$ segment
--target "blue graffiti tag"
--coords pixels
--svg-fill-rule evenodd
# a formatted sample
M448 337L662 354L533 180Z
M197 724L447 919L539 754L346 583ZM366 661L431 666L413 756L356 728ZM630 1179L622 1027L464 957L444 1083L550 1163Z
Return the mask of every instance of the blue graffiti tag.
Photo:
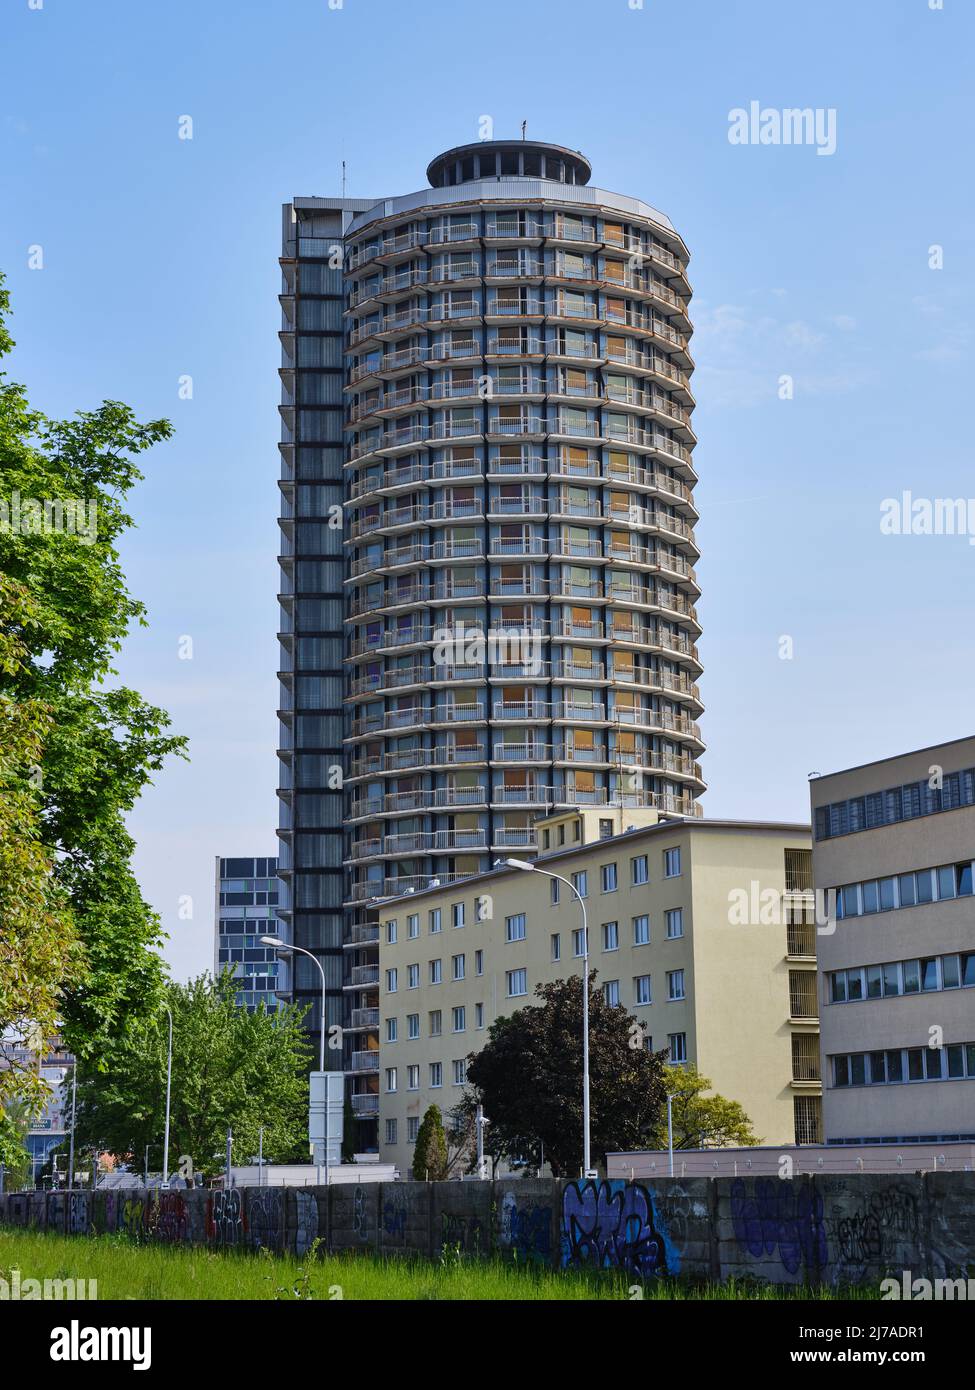
M651 1195L646 1188L617 1181L587 1181L568 1184L563 1193L562 1216L562 1267L583 1266L619 1269L632 1276L643 1277L678 1273L679 1261L657 1221Z
M804 1184L796 1189L788 1180L754 1179L753 1195L749 1198L745 1182L738 1178L731 1187L731 1215L736 1239L752 1256L773 1255L777 1250L784 1268L791 1274L796 1273L803 1261L809 1266L825 1268L829 1260L822 1197Z

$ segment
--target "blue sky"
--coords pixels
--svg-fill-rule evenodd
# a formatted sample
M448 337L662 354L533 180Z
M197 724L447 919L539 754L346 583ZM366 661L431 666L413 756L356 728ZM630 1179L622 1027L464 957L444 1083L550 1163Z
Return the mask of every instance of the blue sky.
M644 0L497 0L483 7L430 0L264 0L42 0L5 1L0 22L0 259L14 297L14 378L27 382L34 404L56 415L122 398L143 417L170 416L177 435L148 458L124 559L132 591L148 603L152 627L131 637L119 666L123 678L169 709L193 756L161 773L132 816L140 881L171 934L167 954L180 978L211 963L213 855L275 852L278 267L280 204L293 195L338 193L345 158L350 196L393 195L424 187L427 161L443 148L477 138L479 117L491 115L496 136L528 135L581 149L592 161L594 185L639 196L669 214L692 250L701 605L707 815L806 818L808 776L973 732L970 609L975 552L965 536L881 535L880 502L907 489L917 497L975 497L967 401L972 399L973 111L967 75L975 30L971 0L814 0ZM825 158L814 147L729 144L729 111L750 105L836 109L837 150ZM43 247L43 270L28 270L28 247ZM929 268L930 246L943 246L943 270ZM783 374L794 378L794 399L778 398ZM181 376L193 376L193 400L179 399ZM193 118L193 140L177 138L183 115ZM180 660L181 637L193 638L193 660ZM188 894L192 920L177 914Z

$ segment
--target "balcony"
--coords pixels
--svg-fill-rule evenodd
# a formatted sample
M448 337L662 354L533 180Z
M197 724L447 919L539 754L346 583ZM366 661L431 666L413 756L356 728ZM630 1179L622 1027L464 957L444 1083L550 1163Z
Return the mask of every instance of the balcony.
M351 1055L351 1070L356 1073L379 1073L379 1050L354 1051Z
M354 1029L378 1027L380 1012L376 1006L375 1008L360 1008L351 1010L350 1027Z
M353 1113L359 1117L365 1117L378 1116L379 1110L379 1095L375 1093L365 1093L361 1094L352 1094L351 1099Z
M372 985L378 985L379 979L379 965L357 965L352 968L349 980L350 986L361 987Z
M813 959L816 957L816 928L814 922L787 923L787 954L791 957L801 957Z

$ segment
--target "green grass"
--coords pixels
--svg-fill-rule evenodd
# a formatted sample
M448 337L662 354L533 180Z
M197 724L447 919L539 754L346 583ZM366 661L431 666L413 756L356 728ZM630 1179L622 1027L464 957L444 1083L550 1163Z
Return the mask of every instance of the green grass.
M201 1247L175 1247L134 1243L126 1236L68 1237L37 1231L0 1229L0 1276L10 1281L11 1271L18 1268L22 1279L97 1279L99 1299L174 1300L281 1300L342 1298L348 1300L495 1300L506 1301L627 1300L631 1282L612 1273L562 1272L537 1267L495 1262L462 1261L448 1250L438 1263L352 1254L298 1258L259 1252L214 1252ZM645 1286L645 1299L713 1299L877 1298L876 1289L814 1290L736 1282L697 1286L658 1281Z

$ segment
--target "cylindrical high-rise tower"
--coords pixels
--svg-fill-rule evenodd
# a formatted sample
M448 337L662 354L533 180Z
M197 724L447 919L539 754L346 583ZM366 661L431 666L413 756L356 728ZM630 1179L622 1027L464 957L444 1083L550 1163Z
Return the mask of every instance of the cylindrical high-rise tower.
M619 803L693 815L701 792L695 558L690 373L687 250L667 218L636 199L589 187L590 164L578 153L548 143L496 141L450 149L429 165L430 190L379 203L346 230L348 407L347 516L348 722L346 772L351 904L360 904L485 870L496 858L534 850L533 816L557 806Z

